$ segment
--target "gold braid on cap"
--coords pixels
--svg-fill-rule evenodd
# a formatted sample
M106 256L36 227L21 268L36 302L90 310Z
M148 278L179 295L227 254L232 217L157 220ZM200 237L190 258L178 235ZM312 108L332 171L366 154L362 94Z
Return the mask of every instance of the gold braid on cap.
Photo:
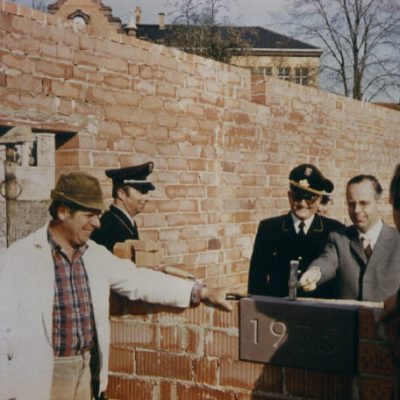
M311 188L309 187L304 186L297 182L292 180L289 180L290 184L296 187L305 191L308 191L317 195L321 196L325 193L323 191L319 191Z

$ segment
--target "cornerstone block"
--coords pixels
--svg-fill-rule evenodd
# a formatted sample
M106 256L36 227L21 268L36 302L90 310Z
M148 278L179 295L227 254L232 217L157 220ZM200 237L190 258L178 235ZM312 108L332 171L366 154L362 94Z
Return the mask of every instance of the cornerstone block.
M281 298L255 296L242 299L240 303L240 359L278 365L312 369L345 374L355 374L357 367L358 319L358 306L312 301L291 301Z

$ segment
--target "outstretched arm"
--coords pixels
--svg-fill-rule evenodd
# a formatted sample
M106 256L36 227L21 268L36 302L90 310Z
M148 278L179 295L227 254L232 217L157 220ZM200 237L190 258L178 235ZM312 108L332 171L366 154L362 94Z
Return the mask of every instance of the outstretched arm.
M317 288L317 284L321 278L321 272L319 268L320 267L313 266L308 269L308 270L304 272L299 281L300 287L306 292L313 291Z
M233 291L225 288L209 288L206 286L204 286L201 291L201 301L207 303L211 304L226 311L232 311L232 305L229 299L230 297L237 298L241 297L240 293L231 292Z

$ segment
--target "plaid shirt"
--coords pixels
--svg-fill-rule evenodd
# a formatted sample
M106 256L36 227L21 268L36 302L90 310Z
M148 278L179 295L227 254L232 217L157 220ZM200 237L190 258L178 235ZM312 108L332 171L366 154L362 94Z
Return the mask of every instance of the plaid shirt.
M55 294L53 310L53 329L52 338L54 355L60 357L73 356L90 349L93 345L95 333L94 315L88 278L85 269L82 257L87 248L87 245L82 246L75 251L71 262L58 244L54 242L48 230L48 238L51 248L53 257L55 272Z

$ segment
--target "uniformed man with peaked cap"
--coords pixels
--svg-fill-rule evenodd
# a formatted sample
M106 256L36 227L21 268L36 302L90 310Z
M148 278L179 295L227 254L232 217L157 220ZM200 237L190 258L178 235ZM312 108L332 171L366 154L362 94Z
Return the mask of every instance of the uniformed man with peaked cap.
M311 164L303 164L294 168L289 175L289 186L288 197L291 210L288 214L263 220L259 224L250 265L248 284L248 292L251 294L282 297L288 296L288 284L291 260L298 260L300 274L306 269L310 262L321 254L330 232L344 226L339 221L321 216L317 212L322 196L333 191L334 187L333 183L322 174L317 167ZM320 287L317 292L312 292L312 297L336 298L336 281ZM305 296L304 292L299 291L299 296Z
M128 239L139 240L139 234L137 226L133 217L142 212L147 202L146 194L150 191L155 190L155 187L147 178L153 170L153 162L148 162L144 164L116 169L110 169L105 171L106 175L112 179L113 184L112 195L114 200L110 207L101 217L101 228L95 231L92 235L92 239L98 243L103 245L111 251L117 242L123 242Z

